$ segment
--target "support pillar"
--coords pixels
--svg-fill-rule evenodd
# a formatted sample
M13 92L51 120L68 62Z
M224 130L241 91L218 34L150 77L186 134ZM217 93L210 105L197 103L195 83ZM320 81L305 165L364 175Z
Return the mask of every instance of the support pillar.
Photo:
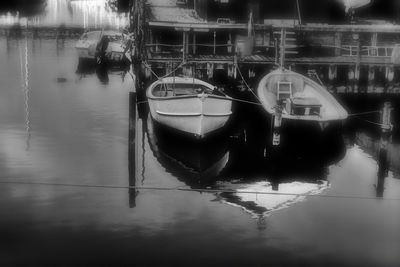
M391 102L386 102L383 108L381 118L381 141L378 162L379 169L378 170L378 179L376 187L376 196L381 199L384 195L384 188L385 178L387 177L389 169L388 152L388 145L391 139L392 129L393 129L391 116L392 112Z
M368 90L367 88L368 93L370 93L374 92L375 88L375 76L376 70L374 66L369 66L368 73Z
M129 145L128 149L129 173L129 207L133 209L136 205L136 198L137 194L136 185L136 170L137 166L136 161L137 160L136 155L137 148L136 145L137 138L136 134L137 128L137 92L130 92L129 95Z

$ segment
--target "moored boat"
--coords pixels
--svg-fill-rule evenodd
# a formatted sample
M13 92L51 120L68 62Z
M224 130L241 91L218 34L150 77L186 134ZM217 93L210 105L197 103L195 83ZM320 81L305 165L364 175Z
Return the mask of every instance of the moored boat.
M264 108L269 114L273 115L277 106L282 106L282 118L289 120L324 122L337 121L345 120L348 116L347 112L343 107L323 86L308 78L298 73L281 68L266 75L260 82L257 91L258 96Z
M78 55L80 59L95 59L99 62L105 58L110 61L117 62L122 61L124 54L125 49L123 39L122 33L115 31L92 31L83 34L78 41L75 46L76 50L78 51Z
M78 53L78 57L81 59L95 59L97 46L101 38L102 32L100 31L90 31L92 32L87 32L83 34L77 42L75 46L76 49Z
M210 84L200 80L192 78L174 77L169 77L158 80L148 88L146 93L148 100L152 117L156 122L169 127L194 136L199 139L201 139L218 130L224 127L232 114L232 99L220 91Z

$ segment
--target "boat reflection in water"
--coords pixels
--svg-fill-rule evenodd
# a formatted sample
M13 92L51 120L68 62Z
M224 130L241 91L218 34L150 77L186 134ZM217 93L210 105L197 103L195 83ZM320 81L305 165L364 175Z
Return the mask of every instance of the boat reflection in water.
M335 142L334 146L326 146L317 150L311 147L299 153L296 147L286 147L278 153L269 154L270 147L266 149L266 156L258 150L264 150L266 145L265 138L260 138L260 132L248 128L238 130L242 133L246 132L245 136L239 134L222 137L202 143L187 141L157 126L148 115L148 137L151 149L159 162L164 166L166 170L192 189L212 189L219 202L241 208L259 220L259 228L265 228L265 217L278 210L286 208L294 204L305 200L307 195L313 195L320 194L330 186L327 180L328 166L342 159L345 153L345 146L341 135L337 137L343 142ZM261 135L267 136L268 132ZM247 127L251 127L248 123Z
M114 74L112 75L119 74L123 79L127 76L130 69L128 65L123 64L117 65L113 64L113 65L105 63L101 64L98 64L94 61L79 61L77 66L76 73L79 77L79 79L89 75L96 74L99 81L103 84L107 85L109 82L109 74Z
M229 161L228 138L224 137L210 139L207 143L194 141L173 132L169 131L158 124L148 115L147 124L147 130L148 138L152 152L160 163L167 171L192 188L204 188L213 185Z

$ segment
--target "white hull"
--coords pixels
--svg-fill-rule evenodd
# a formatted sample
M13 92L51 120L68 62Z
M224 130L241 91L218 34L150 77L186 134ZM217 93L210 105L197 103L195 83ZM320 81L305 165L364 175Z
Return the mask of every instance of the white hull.
M232 113L231 108L232 104L231 100L207 95L197 95L199 96L183 97L178 97L171 99L165 99L161 100L155 99L149 99L149 103L151 114L154 120L162 124L177 130L193 135L198 138L202 138L211 133L225 126Z
M283 119L291 120L323 122L336 121L344 120L348 117L348 113L336 99L322 86L310 79L300 74L288 70L280 69L267 74L260 82L257 91L258 96L265 110L271 115L275 114L275 107L277 106L278 98L278 82L290 83L292 87L291 99L312 99L317 101L321 111L316 114L311 113L299 115L289 111L284 107L282 115Z
M94 31L83 34L81 38L77 42L75 47L77 51L79 58L84 59L95 59L97 51L96 50L99 43L103 35L116 36L121 35L117 32L109 31ZM106 49L105 53L107 58L112 61L122 61L124 54L124 48L122 40L116 41L110 41Z
M89 54L89 50L85 48L81 48L77 47L76 48L78 55L78 57L82 59L95 59L94 53L93 55Z

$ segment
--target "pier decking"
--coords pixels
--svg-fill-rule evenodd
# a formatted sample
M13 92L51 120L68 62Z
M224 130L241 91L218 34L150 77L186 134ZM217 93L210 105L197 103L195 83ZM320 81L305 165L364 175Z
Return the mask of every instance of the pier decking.
M142 21L143 36L137 44L141 49L141 60L153 69L158 69L158 73L167 73L180 65L193 74L197 70L206 70L206 76L211 80L216 70L225 70L228 77L236 77L235 72L232 68L241 68L243 73L249 73L245 78L258 78L283 60L284 66L305 73L312 69L328 87L352 87L351 91L357 91L362 87L367 91L379 86L394 88L400 81L400 29L400 25L390 24L353 24L333 25L321 23L301 23L297 20L275 20L267 19L254 21L251 16L247 23L233 18L221 18L214 20L200 16L201 12L198 1L194 1L194 6L181 6L170 0L163 6L156 5L154 0L144 1L140 1L149 8L142 8L146 19ZM188 73L183 70L177 73Z

